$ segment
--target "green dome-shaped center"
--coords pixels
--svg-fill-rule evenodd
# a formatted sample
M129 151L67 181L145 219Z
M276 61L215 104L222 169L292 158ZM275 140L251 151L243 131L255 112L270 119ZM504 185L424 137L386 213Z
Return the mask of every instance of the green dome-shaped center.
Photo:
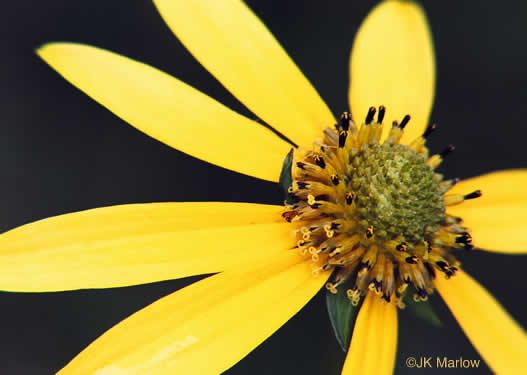
M424 158L418 155L406 146L400 145L379 144L375 142L361 146L359 151L351 158L350 180L349 184L352 190L356 192L356 200L357 210L360 216L360 223L365 227L373 226L375 233L387 238L395 238L402 235L408 241L418 241L424 239L425 233L435 232L439 227L439 223L444 219L445 211L442 195L438 183L434 178L434 172L426 163Z

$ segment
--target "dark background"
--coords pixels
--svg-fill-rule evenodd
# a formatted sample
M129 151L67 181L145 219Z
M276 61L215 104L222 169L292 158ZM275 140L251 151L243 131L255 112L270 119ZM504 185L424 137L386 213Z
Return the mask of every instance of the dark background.
M74 1L56 0L19 0L1 4L0 127L0 228L1 232L41 218L95 207L136 202L181 201L230 201L276 203L282 199L277 186L215 167L181 153L142 134L78 91L37 58L33 50L44 42L62 40L93 44L145 62L181 79L245 115L249 112L200 66L169 31L151 1L109 0ZM527 62L525 20L527 3L514 1L443 2L425 1L436 44L438 75L436 102L431 118L441 126L430 143L437 152L450 142L459 145L442 170L449 176L463 178L498 169L527 167L525 148L525 89L527 81ZM88 344L113 325L144 306L199 278L193 278L125 288L37 294L0 293L0 374L50 374L56 372ZM261 17L323 97L335 114L347 110L348 60L354 33L375 1L252 1L248 4ZM345 356L333 337L326 312L323 292L318 295L301 312L227 374L339 374ZM438 297L432 298L445 325L442 329L433 328L404 312L400 316L397 374L418 372L405 367L404 361L409 355L473 359L480 358ZM527 326L527 305L525 301L524 274L527 258L477 252L461 257L466 269L491 291L523 326ZM483 363L478 372L490 373ZM471 371L448 369L449 374Z

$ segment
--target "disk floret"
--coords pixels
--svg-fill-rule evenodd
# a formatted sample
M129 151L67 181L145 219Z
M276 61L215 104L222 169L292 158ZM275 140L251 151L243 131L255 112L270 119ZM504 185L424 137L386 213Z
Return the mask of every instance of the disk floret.
M407 145L398 143L411 116L405 116L400 123L394 121L387 139L381 142L385 109L381 105L375 122L376 108L370 108L364 123L359 129L346 112L334 128L326 128L311 150L300 148L294 150L291 170L292 182L283 218L294 224L297 241L296 246L304 256L312 256L315 275L322 270L336 269L333 280L325 286L335 294L339 286L346 282L348 296L353 304L358 304L361 297L371 290L388 302L393 298L403 307L402 299L410 285L415 289L414 300L425 300L433 290L433 281L438 270L451 278L460 266L451 251L457 248L472 249L472 240L467 228L463 227L461 219L447 214L444 206L457 204L480 195L479 191L464 195L445 194L458 180L445 180L435 171L445 156L455 149L451 145L441 153L430 156L426 145L426 138L435 130L435 125L430 126L422 135Z
M442 195L432 169L426 163L423 157L418 155L412 150L402 145L380 144L374 141L369 144L363 144L358 151L351 158L350 188L357 192L356 204L359 222L365 229L372 225L379 238L392 239L402 236L405 241L416 242L424 239L425 235L435 232L440 228L440 223L444 220L445 210Z

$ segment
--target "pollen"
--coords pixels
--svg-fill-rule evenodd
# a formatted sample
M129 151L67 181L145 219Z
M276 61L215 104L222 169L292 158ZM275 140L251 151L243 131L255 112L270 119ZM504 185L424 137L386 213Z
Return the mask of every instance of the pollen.
M371 107L360 129L346 112L333 128L324 129L322 136L314 142L312 149L297 148L293 152L291 171L292 183L289 189L284 219L291 223L297 240L296 247L302 256L311 257L314 276L322 270L334 270L332 278L325 288L336 294L339 287L346 285L346 294L355 306L366 293L371 292L388 302L394 300L399 307L404 307L403 298L412 285L415 292L412 298L416 301L425 301L434 290L433 281L438 271L448 278L454 276L460 265L453 253L458 249L471 250L473 246L469 230L463 226L462 219L448 214L445 207L481 196L481 191L469 192L464 195L447 193L459 181L455 179L446 180L435 170L455 148L451 145L438 154L430 155L425 142L436 128L435 124L428 127L422 135L406 145L399 142L410 119L409 115L392 124L388 137L382 142L383 121L386 110L383 106L377 108Z

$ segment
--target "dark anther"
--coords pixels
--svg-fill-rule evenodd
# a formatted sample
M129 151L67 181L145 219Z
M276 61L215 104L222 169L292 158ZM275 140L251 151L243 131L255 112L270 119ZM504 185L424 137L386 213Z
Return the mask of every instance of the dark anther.
M455 150L455 146L451 145L450 145L438 154L441 156L444 160L444 158Z
M384 118L386 109L385 107L381 105L378 110L378 118L377 122L380 124L381 124Z
M370 107L368 113L366 117L365 123L366 125L371 124L374 118L374 116L376 112L376 108L374 107Z
M422 298L426 298L428 295L428 294L425 289L419 289L418 287L417 292L418 296Z
M345 131L340 131L339 134L339 148L343 148L345 145L347 136L347 132Z
M369 263L365 262L361 262L358 267L358 270L359 272L363 269L371 270L371 265Z
M338 185L340 181L339 177L337 176L339 175L333 174L330 178L332 182L334 185Z
M315 203L309 207L313 208L311 209L317 209L322 205L319 203Z
M457 238L456 236L455 242L458 243L468 244L472 243L472 237L469 233L465 232L463 233L461 233Z
M340 120L340 126L344 131L348 131L349 127L349 123L350 119L349 114L346 112L345 112L341 115Z
M408 244L406 242L402 242L396 246L396 250L399 251L403 252L407 250L408 248Z
M385 293L382 297L384 300L385 298L385 301L389 303L391 299L390 296L391 295L386 295Z
M410 256L405 259L406 263L412 264L416 264L418 262L418 258L415 256Z
M299 189L306 189L308 184L309 183L299 181L298 183L297 181L297 185Z
M456 185L460 180L459 178L453 178L452 180L451 178L452 184L452 186ZM461 220L461 218L456 218L459 219L459 223Z
M397 121L393 121L392 126L394 128L399 127L399 125Z
M314 160L317 165L321 168L324 169L326 165L324 159L319 155L315 155Z
M403 129L404 129L410 120L411 119L410 115L406 114L399 125L400 128Z
M291 222L293 219L293 218L297 216L299 214L295 211L287 211L282 214L282 216L287 222Z
M369 240L370 239L372 238L374 234L374 230L373 226L369 226L366 231L366 236Z
M353 201L354 197L354 194L351 192L347 192L345 196L346 202L349 205L351 205Z
M333 222L332 222L330 226L331 231L332 230L336 230L340 225L340 224Z
M404 282L407 284L411 284L411 279L409 275L405 275L404 278Z
M445 270L445 275L446 273L447 278L449 278L454 275L455 275L455 273L459 270L455 267L453 266L449 268L450 269Z
M448 271L448 267L447 263L446 263L442 261L437 261L436 264L443 272L447 272Z
M423 137L426 138L427 138L436 130L437 126L436 124L432 124L427 128L423 134Z
M297 162L297 167L303 170L305 169L305 163L299 162Z
M383 283L375 280L374 283L375 289L378 293L383 291L382 284Z
M368 284L372 285L373 284L375 288L375 289L377 292L382 291L382 282L378 281L375 279L374 279Z
M477 190L473 192L464 196L464 198L465 200L479 198L477 197L481 197L482 193L481 190Z
M329 201L330 199L329 195L325 194L320 194L322 195L317 195L315 198L315 200L320 201Z

